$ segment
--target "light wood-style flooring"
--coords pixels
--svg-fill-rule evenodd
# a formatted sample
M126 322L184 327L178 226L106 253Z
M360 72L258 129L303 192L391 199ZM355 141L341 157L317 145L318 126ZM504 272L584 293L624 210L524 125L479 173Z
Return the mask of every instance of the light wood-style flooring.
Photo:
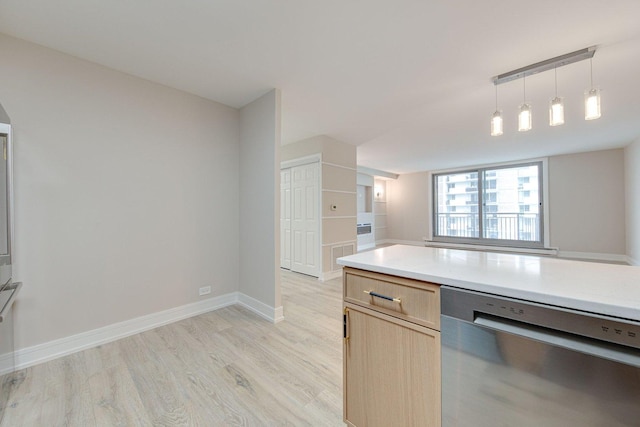
M342 364L341 279L336 279L322 283L310 277L282 271L282 293L285 321L273 325L240 306L229 307L178 322L58 359L17 372L11 398L0 427L35 426L78 426L342 426Z

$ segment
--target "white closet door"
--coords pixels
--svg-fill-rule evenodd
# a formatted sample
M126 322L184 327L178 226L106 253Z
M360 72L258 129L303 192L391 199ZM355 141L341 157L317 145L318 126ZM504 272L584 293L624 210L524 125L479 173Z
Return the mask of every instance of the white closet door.
M281 170L281 180L280 187L281 191L280 204L280 228L281 232L280 241L280 249L281 267L287 269L291 269L291 245L292 241L291 232L291 215L292 211L291 196L291 168Z
M291 270L318 277L320 272L320 238L319 203L320 199L319 186L319 163L312 163L291 168L291 192L292 214L291 221L292 247Z

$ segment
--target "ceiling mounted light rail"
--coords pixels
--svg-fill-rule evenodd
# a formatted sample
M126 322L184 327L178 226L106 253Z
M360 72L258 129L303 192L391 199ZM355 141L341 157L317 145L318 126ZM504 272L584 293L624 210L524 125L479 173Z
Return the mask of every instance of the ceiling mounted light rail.
M497 86L518 79L523 79L523 90L525 78L539 73L553 69L555 74L555 96L549 103L550 126L556 126L564 123L564 105L563 98L557 96L557 68L587 59L592 59L596 51L596 45L539 62L493 77L492 81L496 88L496 111L492 114L491 125L491 136L503 135L502 116L497 107ZM593 87L593 73L591 68L591 75L590 88L585 91L585 120L592 120L600 117L600 90ZM526 91L525 98L519 108L518 121L518 131L529 131L532 126L532 106L526 102Z

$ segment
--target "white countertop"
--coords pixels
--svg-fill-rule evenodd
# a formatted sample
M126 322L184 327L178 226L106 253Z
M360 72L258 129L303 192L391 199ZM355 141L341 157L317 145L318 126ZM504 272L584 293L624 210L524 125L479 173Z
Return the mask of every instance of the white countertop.
M340 258L338 264L350 267L468 289L596 313L640 321L640 267L568 260L535 256L399 245L395 245Z

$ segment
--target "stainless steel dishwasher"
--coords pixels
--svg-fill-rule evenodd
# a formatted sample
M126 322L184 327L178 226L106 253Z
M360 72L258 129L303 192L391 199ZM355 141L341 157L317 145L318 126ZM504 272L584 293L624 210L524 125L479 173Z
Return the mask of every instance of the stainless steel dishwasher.
M468 427L533 426L537 427L640 426L640 322L632 321L442 286L441 292L442 390L442 426Z

